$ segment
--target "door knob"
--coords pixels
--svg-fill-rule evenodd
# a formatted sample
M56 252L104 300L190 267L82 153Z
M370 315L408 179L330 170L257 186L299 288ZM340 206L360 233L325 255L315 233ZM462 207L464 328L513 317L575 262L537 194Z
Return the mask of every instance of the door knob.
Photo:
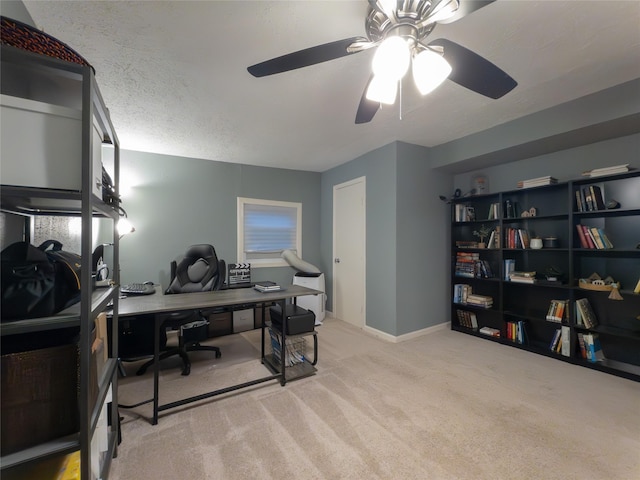
M339 258L335 258L334 261L334 263L340 263L340 259Z

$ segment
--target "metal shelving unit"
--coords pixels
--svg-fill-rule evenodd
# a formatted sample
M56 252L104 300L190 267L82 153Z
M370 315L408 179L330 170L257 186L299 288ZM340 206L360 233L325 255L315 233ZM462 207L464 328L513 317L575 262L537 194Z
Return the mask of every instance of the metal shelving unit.
M117 367L113 352L117 352L117 329L119 269L113 268L111 287L96 289L92 288L93 218L107 219L113 240L113 265L119 265L119 241L116 225L119 215L118 208L104 202L101 195L102 159L97 156L105 143L113 146L113 176L117 195L119 175L119 143L91 67L68 62L2 45L1 58L3 74L2 91L3 117L6 104L15 110L17 105L41 108L40 113L35 113L34 129L19 138L2 138L2 144L24 142L26 150L33 149L33 143L42 147L42 167L47 174L38 171L34 178L46 178L49 173L54 178L59 170L78 178L74 186L49 185L38 181L33 185L13 184L20 175L19 168L34 168L34 157L23 158L27 166L15 166L20 160L6 154L3 146L2 168L4 172L0 192L2 212L25 217L24 238L30 242L29 218L38 215L80 217L82 226L80 254L82 258L80 302L54 316L3 322L0 326L0 335L4 337L21 334L32 335L69 327L80 327L78 385L79 429L77 433L53 439L3 456L0 460L2 477L60 456L79 451L81 462L81 476L83 480L108 478L112 458L116 456L119 434L117 403ZM112 314L115 320L109 334L111 353L96 384L92 355L92 332L95 320L109 303L113 304ZM47 135L46 127L38 130L40 123L55 127L46 116L49 111L62 111L67 117L62 121L78 127L72 139ZM69 145L78 155L70 160L64 155L64 161L76 164L56 165L61 156L54 154L59 145L75 139L81 144ZM106 437L106 449L92 456L92 442L101 442ZM7 147L8 151L20 151L20 144ZM19 109L20 115L32 115ZM3 123L14 120L5 117Z

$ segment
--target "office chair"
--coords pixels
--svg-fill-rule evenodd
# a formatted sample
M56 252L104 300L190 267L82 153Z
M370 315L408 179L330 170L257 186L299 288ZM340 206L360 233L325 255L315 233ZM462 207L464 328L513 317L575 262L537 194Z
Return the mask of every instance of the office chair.
M178 264L175 260L171 262L171 280L165 294L176 294L219 290L224 283L226 266L224 260L219 260L213 246L204 244L190 246L184 257ZM190 310L166 314L162 324L162 330L169 328L179 331L177 348L171 348L163 352L160 356L161 360L177 354L182 358L183 364L182 375L189 375L191 366L188 354L191 351L214 351L216 358L222 357L219 347L202 345L198 342L207 338L208 321L201 310ZM143 374L149 366L153 364L153 359L138 369L137 375Z

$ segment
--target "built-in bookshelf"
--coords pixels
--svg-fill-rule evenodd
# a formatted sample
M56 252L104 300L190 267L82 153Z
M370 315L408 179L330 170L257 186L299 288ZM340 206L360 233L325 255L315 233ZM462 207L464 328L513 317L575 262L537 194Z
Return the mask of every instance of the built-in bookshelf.
M452 202L451 245L452 304L451 326L454 330L586 367L640 381L640 171L632 171L608 176L584 177L570 181L456 199ZM480 231L489 232L485 243L477 238ZM469 298L492 300L470 302Z

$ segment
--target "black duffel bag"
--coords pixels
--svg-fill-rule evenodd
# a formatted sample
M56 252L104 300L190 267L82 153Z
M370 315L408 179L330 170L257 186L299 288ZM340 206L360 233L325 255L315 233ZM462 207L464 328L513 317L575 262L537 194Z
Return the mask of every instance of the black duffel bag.
M50 239L37 248L26 242L17 242L5 248L1 253L1 280L2 300L1 315L3 320L34 318L52 315L80 301L80 279L81 259L79 255L62 250L62 243Z

